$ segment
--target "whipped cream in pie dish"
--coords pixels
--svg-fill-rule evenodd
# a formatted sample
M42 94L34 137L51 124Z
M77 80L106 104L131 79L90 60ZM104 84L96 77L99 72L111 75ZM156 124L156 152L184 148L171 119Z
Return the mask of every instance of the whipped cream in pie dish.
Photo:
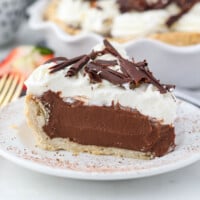
M126 53L119 44L109 42L105 39L104 42L94 47L90 53L69 59L62 57L52 59L35 70L26 82L27 90L26 105L28 122L35 131L38 139L38 145L45 149L54 150L63 149L78 153L85 152L96 154L112 155L137 158L152 158L156 156L161 156L174 149L174 140L175 136L173 124L176 116L176 101L171 91L174 86L161 84L148 69L148 65L146 61L136 62L128 57Z
M164 1L160 0L153 1L137 0L90 0L60 0L58 1L51 1L45 13L45 19L48 20L53 21L71 34L76 34L82 32L94 32L108 37L117 38L135 38L147 36L155 33L176 32L200 32L200 2L197 0L188 1L184 0L168 0Z
M115 18L119 13L117 5L116 5L115 1L108 1L104 0L102 1L98 1L93 7L89 1L83 1L77 0L79 1L69 0L61 0L59 4L58 5L56 14L57 18L61 20L70 26L78 30L81 26L83 32L89 32L91 31L105 35L109 33L113 18Z

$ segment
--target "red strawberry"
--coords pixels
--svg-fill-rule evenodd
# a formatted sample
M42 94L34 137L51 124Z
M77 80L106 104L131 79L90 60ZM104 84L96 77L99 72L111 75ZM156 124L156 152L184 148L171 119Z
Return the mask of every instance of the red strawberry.
M6 73L12 72L19 74L25 79L29 76L32 71L38 66L42 64L49 59L53 58L55 56L54 55L53 51L45 47L27 46L21 46L12 50L6 58L1 62L0 63L0 76L1 76Z
M1 62L0 63L0 77L5 74L9 72L10 72L11 68L12 68L12 64L11 64L13 60L15 60L18 56L19 54L20 56L20 50L21 49L17 48L13 50L12 50L6 58Z

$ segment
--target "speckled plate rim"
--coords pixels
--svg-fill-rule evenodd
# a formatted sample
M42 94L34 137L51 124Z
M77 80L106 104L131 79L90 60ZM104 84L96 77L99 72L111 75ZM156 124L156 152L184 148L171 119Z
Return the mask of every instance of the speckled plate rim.
M103 38L101 35L94 33L81 33L76 35L72 35L68 34L59 28L55 23L47 21L42 20L42 14L49 0L45 0L41 1L38 0L28 8L27 11L30 17L28 23L31 28L35 30L46 30L50 33L52 31L56 33L57 37L63 41L69 44L74 43L72 44L76 44L79 42L83 40L89 40L96 41L96 44L97 43L101 42ZM159 41L153 39L141 38L142 39L133 40L123 43L125 48L129 48L130 47L136 43L142 44L146 42L147 42L164 50L169 52L173 52L182 54L189 53L189 54L193 52L200 51L200 44L188 46L183 47L182 45L181 47L172 45Z
M0 155L6 159L24 168L28 169L32 171L37 172L48 175L59 177L75 179L84 180L106 181L123 180L135 179L149 177L162 174L171 172L188 166L200 160L200 155L196 155L190 158L185 161L180 161L178 164L174 165L172 164L166 167L159 168L159 171L158 169L154 169L149 172L148 170L141 172L134 173L131 171L123 173L121 172L115 172L111 174L106 173L90 172L86 172L62 169L54 169L50 167L41 165L15 156L8 153L0 149Z
M86 171L70 169L53 168L53 167L22 158L6 150L2 146L2 134L0 130L0 155L9 160L21 166L31 170L39 172L45 174L61 177L89 180L115 180L130 179L146 177L161 174L179 169L187 166L199 160L200 160L200 147L194 151L189 151L184 157L179 160L174 160L169 164L156 167L150 169L135 170L116 171L112 172L108 171L100 171L102 172L94 171ZM12 103L0 111L0 123L2 120L2 113L6 113L7 110L18 104L23 104L24 102L23 98ZM200 110L197 108L187 103L183 103L190 107L198 112L198 116L200 116ZM200 130L197 136L200 142ZM17 114L19 112L16 110ZM160 159L159 157L155 159ZM39 150L42 152L43 150ZM173 152L169 154L173 154Z
M25 160L22 159L14 156L4 151L0 150L0 155L6 159L24 168L28 169L32 171L37 172L48 175L59 177L75 179L84 180L106 181L107 181L135 179L149 177L162 174L171 172L188 166L200 160L200 156L194 156L186 161L182 161L175 165L173 165L166 167L160 168L159 171L157 169L151 170L151 173L147 170L142 172L143 173L137 172L139 173L128 172L124 173L118 172L113 173L112 175L105 173L89 172L85 172L70 170L52 169L51 167L45 166Z

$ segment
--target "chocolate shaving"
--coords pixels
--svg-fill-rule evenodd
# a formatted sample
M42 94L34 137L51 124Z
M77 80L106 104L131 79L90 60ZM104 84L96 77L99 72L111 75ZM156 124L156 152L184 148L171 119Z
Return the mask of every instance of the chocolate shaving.
M161 9L166 7L173 1L171 0L158 0L158 1L154 3L150 3L148 6L148 8L149 10L154 9Z
M77 57L76 57L68 60L56 65L49 68L50 69L50 73L53 73L60 70L64 69L64 68L69 66L70 65L74 64L75 63L84 57L86 55L82 55Z
M69 60L68 59L64 57L58 57L50 59L43 64L45 64L53 62L57 62L55 63L62 61L60 62L65 61Z
M63 62L53 66L49 68L50 70L49 74L50 73L54 73L60 70L65 68L66 66L66 62L68 61L64 62Z
M162 86L159 81L155 79L150 71L148 70L146 61L141 62L136 64L135 63L118 56L118 57L122 71L126 75L128 75L135 84L136 86L142 82L151 83L159 89L161 93L166 93L167 91L167 89ZM109 52L113 53L111 54L119 55L119 54L110 43L106 40L104 40L104 43L107 48L109 48Z
M106 48L105 50L111 54L115 56L120 58L121 56L118 52L108 41L109 40L104 39L106 40L103 41Z
M148 5L146 1L147 0L117 0L118 5L119 3L120 11L123 13L128 12L134 9L135 10L139 11L143 11L148 9Z
M146 77L145 81L146 83L150 83L152 84L160 90L160 93L165 93L167 92L167 88L163 87L162 83L161 85L159 81L160 80L155 79L155 78L152 73L148 70L144 69L146 68L141 68L141 72L142 70L146 76L145 79Z
M169 17L170 18L166 21L166 25L170 27L171 26L185 14L198 2L200 2L200 0L158 0L158 1L154 3L150 3L145 0L117 0L117 2L119 5L120 10L122 13L129 12L133 10L139 11L139 12L156 9L163 9L167 7L170 3L174 3L180 8L180 12L176 15Z
M146 61L145 59L144 61L142 61L134 64L138 65L136 66L139 67L144 68L148 66L147 62ZM134 61L133 60L133 62L134 62Z
M166 22L166 24L169 28L171 26L182 17L182 16L186 13L182 11L182 12L179 13L179 14L171 16Z
M88 55L92 60L96 59L97 56L99 56L103 55L107 53L105 49L104 49L100 51L96 51L92 50L92 52Z
M85 72L88 73L91 83L101 82L103 78L113 84L121 86L125 83L129 83L131 89L137 87L143 83L150 83L157 87L161 93L165 93L175 86L160 84L159 80L157 80L149 70L146 60L136 63L134 59L130 60L123 58L115 48L106 40L104 40L105 49L98 51L93 51L87 55L82 55L68 60L62 57L55 58L53 61L57 61L61 62L49 68L51 73L53 73L69 66L71 66L66 75L65 76L71 77L75 75L84 67ZM100 56L105 54L109 54L113 55L116 59L111 60L95 59ZM119 64L117 63L119 62L121 69L121 73L111 68L112 67ZM47 62L52 62L52 59L49 61Z
M105 68L101 66L94 62L92 62L88 64L85 69L88 74L92 73L92 76L89 76L93 78L93 82L101 82L98 80L104 79L114 84L120 85L122 84L130 81L130 79L126 78L123 74L113 70L109 68Z
M147 78L146 76L135 63L131 62L128 60L121 58L119 60L121 68L122 68L122 71L126 71L125 72L132 80L137 86L141 81L145 81Z
M89 76L90 80L91 83L102 82L102 80L98 73L97 72L97 71L92 69L91 66L93 65L89 65L92 63L89 63L85 68L85 72L87 72Z
M188 7L188 8L193 4L197 3L199 0L173 0L173 2L175 2L179 7L184 8Z
M78 62L72 65L72 68L71 66L66 75L67 76L71 76L69 77L76 75L81 68L86 64L87 64L90 59L90 57L86 55L85 56L81 58Z
M179 20L183 15L190 11L190 9L199 1L197 0L193 1L193 2L190 0L191 1L185 0L180 1L182 0L178 1L177 0L177 4L181 7L182 10L176 15L171 16L167 21L166 24L168 27L172 26L175 22Z
M118 65L118 64L117 60L104 60L99 59L95 60L95 63L100 66L105 67L113 66Z
M165 93L170 89L170 85L164 85L160 84L159 80L157 80L149 70L147 66L147 62L145 61L137 63L134 63L124 59L120 59L120 63L121 65L126 71L132 79L136 87L143 82L147 83L151 83L152 84L156 87L158 88L161 93Z
M119 6L121 13L123 13L128 12L133 10L140 11L140 12L143 11L155 9L160 9L164 8L170 4L172 2L176 0L159 0L156 2L152 3L148 2L145 0L117 0L117 2L119 5Z

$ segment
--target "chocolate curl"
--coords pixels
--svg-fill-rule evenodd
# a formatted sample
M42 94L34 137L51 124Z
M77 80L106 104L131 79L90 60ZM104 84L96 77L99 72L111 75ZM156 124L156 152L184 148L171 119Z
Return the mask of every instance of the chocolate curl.
M147 10L148 6L148 2L147 4L146 0L117 0L118 5L119 3L120 11L123 13L128 12L134 9L134 10L141 11Z
M114 66L118 64L117 61L118 60L104 60L99 59L95 60L95 63L100 66L105 67Z
M81 58L78 62L72 65L72 67L70 67L70 68L65 76L69 76L69 77L73 76L77 74L79 70L81 70L83 66L87 64L90 59L90 57L86 55L85 56Z
M173 0L158 0L158 1L154 3L150 3L148 6L148 9L162 9L168 6Z
M88 74L90 78L90 80L92 83L101 82L102 82L102 80L98 73L97 74L97 70L93 69L93 67L92 63L89 63L85 68L85 70Z
M148 69L148 62L147 64L146 60L136 63L134 62L137 67L146 69L147 71Z
M166 22L166 24L169 28L171 26L177 21L185 14L198 2L200 2L200 0L159 0L154 3L149 3L145 0L117 0L117 2L119 5L120 10L122 13L129 12L135 10L141 12L154 9L163 9L167 7L170 3L175 3L180 9L180 13L177 14L170 17L169 18Z
M80 55L82 56L75 57L64 62L56 65L49 68L50 69L50 73L53 73L63 69L69 66L70 65L74 64L75 63L84 57L86 55Z
M146 83L150 83L152 84L159 89L160 93L162 94L167 92L167 87L164 87L167 85L164 85L160 84L160 81L156 79L150 71L143 68L140 69L144 72L145 77L146 75L145 81Z
M167 92L167 88L163 87L164 86L160 84L159 80L155 79L155 78L152 73L151 73L147 67L147 65L146 61L141 62L137 63L134 63L129 61L125 59L119 59L121 66L126 72L130 77L133 82L134 82L136 86L142 83L142 82L146 83L150 83L154 85L154 86L158 88L161 93L165 93Z
M164 85L160 84L159 80L156 79L148 69L146 60L136 63L135 63L133 58L132 61L126 59L122 57L116 49L106 40L104 40L105 49L98 51L93 51L87 55L82 55L68 60L67 58L61 57L55 58L47 62L60 62L54 66L50 67L50 73L53 73L69 66L71 66L66 75L64 75L70 77L75 75L85 66L85 70L88 74L90 78L91 82L100 82L104 79L116 85L121 85L125 83L128 83L134 87L139 85L143 83L150 83L159 89L161 93L165 93L175 86L168 85ZM112 54L116 59L116 60L103 60L99 59L95 60L97 56L103 55L106 54ZM111 66L119 65L118 64L117 58L120 64L122 73L121 73L109 68ZM93 60L95 61L90 61L90 59Z
M62 61L60 62L68 61L68 59L64 57L57 57L50 59L43 64L45 64L53 62L57 62L55 63Z
M166 22L166 24L169 28L170 27L177 21L181 18L184 13L182 12L176 15L171 16Z
M130 77L133 82L134 80L134 82L137 86L142 80L146 80L147 79L145 75L141 72L139 67L134 63L128 60L121 58L119 60L122 71Z
M172 26L175 22L179 20L182 16L190 11L190 9L200 0L195 0L191 1L193 0L187 1L188 0L185 0L181 1L177 1L177 3L181 8L182 10L176 15L171 16L167 21L166 24L168 27Z
M101 66L97 65L98 64L94 62L90 62L86 67L86 72L90 74L91 72L91 76L89 77L92 77L94 82L100 82L101 79L104 79L116 85L120 85L122 84L130 81L131 80L124 76L124 74L120 73L109 68L105 68Z
M104 41L103 41L106 48L105 50L114 56L121 58L121 56L117 50L113 47L109 41L105 39Z

